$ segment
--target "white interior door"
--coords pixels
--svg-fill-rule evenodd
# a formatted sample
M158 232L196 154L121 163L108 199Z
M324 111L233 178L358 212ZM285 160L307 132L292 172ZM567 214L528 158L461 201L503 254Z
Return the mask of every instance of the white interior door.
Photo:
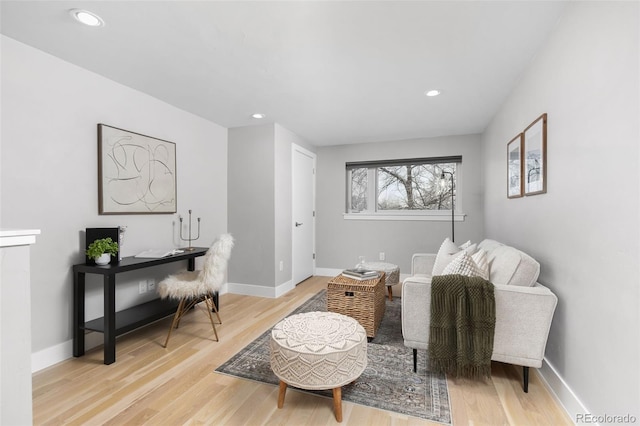
M292 281L297 284L313 275L315 262L315 163L315 154L293 144L292 159L292 206L292 228Z

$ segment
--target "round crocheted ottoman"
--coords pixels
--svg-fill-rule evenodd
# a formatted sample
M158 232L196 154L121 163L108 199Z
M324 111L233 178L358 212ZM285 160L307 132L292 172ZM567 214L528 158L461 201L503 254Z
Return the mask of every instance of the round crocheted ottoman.
M280 380L280 386L278 400L278 409L283 407L287 385L303 389L316 390L333 389L333 397L335 417L338 422L342 421L341 387L354 381L362 374L367 364L367 337L364 328L353 318L333 312L309 312L290 316L277 323L272 330L270 344L271 354L270 361L272 370Z

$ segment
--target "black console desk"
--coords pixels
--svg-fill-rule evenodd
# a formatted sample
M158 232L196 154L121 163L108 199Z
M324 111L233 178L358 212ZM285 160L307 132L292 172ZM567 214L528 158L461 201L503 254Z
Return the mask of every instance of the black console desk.
M85 354L85 329L104 333L104 364L112 364L116 359L115 343L117 336L154 321L175 313L178 302L158 299L115 313L116 279L117 274L174 262L188 261L188 270L195 271L195 258L204 255L208 249L198 247L191 251L156 259L129 257L124 258L117 263L102 266L83 264L73 265L74 283L73 335L73 354L76 358ZM85 274L96 274L103 275L104 289L104 317L85 322ZM214 298L214 303L218 306L217 293Z

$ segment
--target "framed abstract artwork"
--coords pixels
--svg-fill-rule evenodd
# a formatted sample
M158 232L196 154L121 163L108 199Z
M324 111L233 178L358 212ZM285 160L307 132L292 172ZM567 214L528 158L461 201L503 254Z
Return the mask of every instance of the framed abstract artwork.
M99 215L135 214L171 214L177 212L176 175L176 144L171 142L128 131L103 124L98 124L98 183Z
M522 178L523 164L522 158L523 152L523 134L521 133L507 144L507 198L517 198L523 196L523 182Z
M546 177L547 167L546 157L547 145L547 113L540 116L530 125L525 129L524 134L523 163L524 162L523 178L524 182L524 193L526 196L546 193L547 189L547 181Z

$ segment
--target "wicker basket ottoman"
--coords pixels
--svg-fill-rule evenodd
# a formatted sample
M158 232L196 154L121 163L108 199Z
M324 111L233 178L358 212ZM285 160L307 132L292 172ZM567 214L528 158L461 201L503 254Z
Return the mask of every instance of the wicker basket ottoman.
M311 312L288 316L273 327L271 334L270 347L271 353L270 358L271 368L280 381L278 400L278 409L283 407L287 385L303 389L314 390L332 389L335 418L338 422L342 421L341 387L354 381L360 376L367 366L367 342L365 330L355 319L343 315L327 312Z
M385 311L385 273L380 273L379 277L369 280L362 281L350 278L340 275L333 278L328 282L327 291L327 311L334 312L349 316L357 320L364 328L369 338L375 337Z

